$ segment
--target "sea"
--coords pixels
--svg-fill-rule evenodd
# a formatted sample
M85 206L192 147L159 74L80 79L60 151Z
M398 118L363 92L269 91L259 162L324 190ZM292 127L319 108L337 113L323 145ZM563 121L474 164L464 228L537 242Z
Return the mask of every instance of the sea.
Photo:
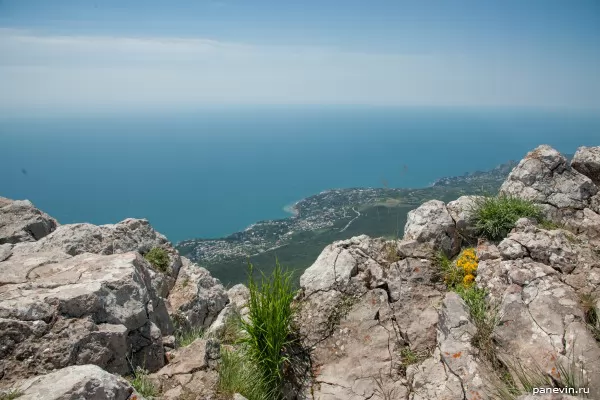
M114 223L128 217L147 218L155 228L174 242L192 238L217 238L242 230L256 221L288 217L285 207L303 198L334 188L371 187L424 187L445 176L456 176L477 170L488 170L509 160L518 160L539 144L549 144L564 153L572 153L580 146L600 146L600 112L517 109L471 109L366 107L353 106L335 107L298 106L230 107L223 106L181 111L123 112L89 114L0 115L0 196L28 200L63 223L88 222L96 224Z

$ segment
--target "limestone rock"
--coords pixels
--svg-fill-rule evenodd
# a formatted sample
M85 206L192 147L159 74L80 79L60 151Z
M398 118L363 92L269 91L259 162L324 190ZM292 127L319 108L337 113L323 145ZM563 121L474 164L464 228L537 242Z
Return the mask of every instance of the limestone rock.
M435 347L438 316L436 309L442 297L437 281L436 269L430 259L415 257L419 255L433 255L430 245L408 240L393 243L361 236L349 240L336 242L326 248L315 263L301 278L300 313L297 320L305 347L312 349L311 358L315 378L304 390L316 399L359 399L378 398L386 393L395 398L405 398L409 392L408 383L402 374L402 351L409 349L419 354L426 354ZM391 245L397 245L399 261L390 262L388 255ZM338 270L350 271L338 276ZM317 276L326 276L324 280L318 281Z
M408 213L407 220L404 231L404 240L414 240L425 243L431 243L438 249L445 251L448 255L453 256L457 254L460 248L461 240L456 229L456 225L444 203L438 200L430 200Z
M209 337L221 338L226 328L226 323L229 318L240 318L247 321L249 310L247 306L250 296L249 288L242 284L235 285L227 291L227 295L230 301L221 311L216 319L210 326L206 332L206 336Z
M35 377L18 384L18 390L22 393L18 400L81 400L85 399L102 400L143 400L143 397L138 394L128 382L121 378L109 373L94 365L79 365L67 367L45 375Z
M571 167L564 156L549 146L543 144L531 152L515 167L501 187L500 192L505 195L518 197L539 203L544 210L547 218L559 224L576 233L581 233L596 241L600 241L600 202L598 195L599 189L589 177L579 172L578 168L594 177L596 169L594 162L597 152L596 148L590 149L580 149L579 155L574 160L574 167Z
M162 333L169 334L172 329L165 305L153 289L147 262L138 254L134 252L104 256L87 253L63 259L55 252L34 254L32 261L21 255L20 264L5 266L12 263L12 257L0 264L0 282L15 282L0 286L0 354L5 369L4 379L12 380L72 365L94 364L115 373L126 373L130 370L125 357L130 357L135 365L142 365L149 370L156 370L164 364ZM45 254L58 255L54 260L40 263L40 256ZM25 276L13 272L18 265L28 266ZM8 273L9 279L3 278Z
M219 344L210 340L197 339L191 345L169 352L170 363L149 377L164 394L163 398L170 398L177 399L181 398L198 399L216 398L216 387L218 379L218 373L212 367L219 356Z
M32 203L27 200L12 200L0 197L0 245L6 243L32 242L41 239L55 230L58 225L57 221L48 215L34 207Z
M207 270L196 265L186 258L182 258L182 266L176 282L168 297L168 301L169 313L177 317L177 322L185 328L196 327L207 328L214 322L221 311L226 306L229 301L226 291L218 279L212 277Z
M381 256L384 242L372 240L367 235L361 235L350 239L336 242L326 247L316 260L303 274L300 278L300 285L307 296L318 291L324 291L332 289L338 289L342 290L350 281L350 279L358 273L359 269L364 269L361 265L367 263L372 263L376 264L376 261L370 258L368 254L377 253Z
M591 248L588 243L563 230L546 230L538 228L528 220L519 220L515 228L498 247L507 248L506 243L516 243L524 249L520 254L501 252L502 257L479 262L477 283L490 292L491 300L499 305L500 321L493 334L501 352L512 360L516 360L528 369L540 369L551 374L562 366L568 368L574 364L584 369L587 377L600 376L600 344L591 337L591 333L585 326L585 316L580 302L582 294L587 293L594 297L600 295L600 255ZM600 397L600 381L590 378L589 385L592 398Z
M476 232L472 220L473 211L477 204L477 202L482 196L461 196L456 200L449 202L446 207L455 223L457 231L464 237L470 239L474 239L476 236Z
M578 148L571 162L571 166L576 170L589 178L598 186L600 186L600 145L595 147L582 147Z

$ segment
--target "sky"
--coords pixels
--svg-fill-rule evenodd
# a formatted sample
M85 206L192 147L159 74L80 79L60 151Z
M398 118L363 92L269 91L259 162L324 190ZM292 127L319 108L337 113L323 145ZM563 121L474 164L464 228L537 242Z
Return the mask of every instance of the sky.
M247 0L0 0L0 113L29 112L44 110L66 113L106 110L147 110L219 105L271 105L275 104L464 107L527 107L534 108L600 110L600 1L594 0L474 0L432 1L326 0L285 1Z

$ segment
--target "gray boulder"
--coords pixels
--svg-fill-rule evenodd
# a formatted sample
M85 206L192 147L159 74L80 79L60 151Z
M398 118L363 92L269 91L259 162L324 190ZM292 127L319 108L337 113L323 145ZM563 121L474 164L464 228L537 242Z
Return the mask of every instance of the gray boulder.
M48 215L34 207L30 201L26 200L12 200L0 197L0 245L7 243L32 242L41 239L55 230L58 226L58 222Z
M571 162L571 166L577 171L591 179L597 186L600 186L600 146L595 147L580 147L576 152Z
M476 236L476 232L472 220L473 211L477 204L478 199L479 200L483 198L480 196L461 196L456 200L449 202L446 207L455 223L457 231L462 237L473 240Z
M452 217L445 204L438 200L430 200L408 213L407 220L404 231L404 240L415 240L422 243L430 243L437 249L442 250L450 256L456 255L460 249L461 243L461 238L457 231L455 222Z
M139 365L151 370L156 370L164 365L164 353L162 343L162 334L171 334L172 328L164 302L155 292L152 286L149 264L137 253L133 252L104 256L86 253L74 257L56 251L31 255L32 259L21 256L0 263L0 289L0 356L5 379L12 381L24 377L72 365L94 364L114 373L127 373L129 369L127 358L135 365Z
M550 146L542 145L531 152L515 167L501 187L500 192L505 195L518 197L539 203L544 210L547 218L578 234L584 234L591 240L600 242L600 198L599 189L589 177L579 172L578 169L594 177L596 169L594 161L598 151L597 148L578 150L579 155L574 159L573 167L568 163L566 158Z
M49 252L57 250L73 256L85 253L92 253L102 255L118 254L133 251L144 254L155 247L160 247L166 251L170 259L170 263L166 271L160 271L153 268L153 276L152 283L159 294L165 298L175 281L181 265L181 260L178 253L163 235L154 230L147 220L130 218L115 224L111 224L98 226L93 224L83 223L62 225L49 235L33 243L26 243L15 246L12 250L13 255L30 255L34 253Z
M94 365L80 365L63 368L45 375L35 377L18 384L18 391L22 393L18 400L93 400L144 400L126 380L109 373Z
M194 327L207 329L216 319L219 314L225 307L229 301L226 291L218 279L212 277L207 270L196 265L186 258L182 258L182 265L176 282L169 294L168 299L168 305L169 313L174 316L179 324L184 328L189 328Z

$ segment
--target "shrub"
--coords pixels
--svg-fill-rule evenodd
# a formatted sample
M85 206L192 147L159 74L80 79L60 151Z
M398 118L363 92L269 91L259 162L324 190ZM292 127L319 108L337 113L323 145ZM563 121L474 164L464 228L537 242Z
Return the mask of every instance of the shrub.
M246 334L242 337L241 341L245 346L248 358L257 368L263 380L273 392L279 391L283 382L283 366L289 359L286 352L293 343L291 324L295 310L291 304L296 293L293 287L291 272L284 272L277 261L271 276L267 277L263 274L259 286L253 278L253 266L249 264L249 280L248 285L250 296L248 304L249 312L249 321L242 321L242 326Z
M472 217L477 234L487 238L493 241L498 241L506 237L514 227L517 220L524 217L533 219L539 222L543 221L543 217L541 208L533 202L514 197L500 195L496 197L484 197L476 200L472 213Z
M159 247L153 247L149 252L144 255L144 258L154 267L163 273L167 271L170 261L167 251Z
M150 399L158 395L158 391L152 382L148 377L148 372L143 369L138 367L135 371L134 376L128 379L130 383L139 394L144 397Z

